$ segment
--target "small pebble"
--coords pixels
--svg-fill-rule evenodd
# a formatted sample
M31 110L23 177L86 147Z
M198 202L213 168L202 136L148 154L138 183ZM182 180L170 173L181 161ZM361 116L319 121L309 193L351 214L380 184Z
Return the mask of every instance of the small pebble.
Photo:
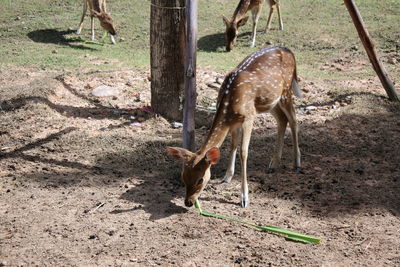
M172 123L171 124L172 128L177 129L178 128L182 128L183 126L183 124L179 122L174 122Z
M397 60L397 59L393 57L393 58L388 59L388 63L395 65L396 65L398 61Z
M221 85L223 83L224 79L223 77L217 77L216 82Z
M138 122L134 122L129 125L132 127L140 127L141 125L142 124Z
M311 106L307 106L305 109L309 111L314 110L318 109L317 108L316 106L310 105Z
M210 82L212 83L207 83L207 86L211 88L217 89L220 88L220 84L215 82Z
M98 236L95 234L93 234L89 236L89 239L96 239Z

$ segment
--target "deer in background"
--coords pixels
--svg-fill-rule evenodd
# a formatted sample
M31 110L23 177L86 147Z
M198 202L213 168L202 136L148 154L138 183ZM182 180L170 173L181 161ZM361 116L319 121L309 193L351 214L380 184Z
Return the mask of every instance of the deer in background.
M265 30L265 34L270 28L270 27L274 11L277 10L279 22L279 29L282 30L283 30L283 23L280 10L280 0L268 0L269 6L270 6L270 10L268 18L267 23Z
M223 16L223 20L226 26L226 50L228 51L232 50L233 46L235 45L238 33L238 28L246 24L248 20L249 16L246 16L247 11L252 11L253 24L251 40L249 46L254 47L255 45L257 26L261 11L264 4L266 0L240 0L240 1L234 12L233 16L230 20ZM270 11L265 32L269 30L274 10L278 11L279 22L280 24L280 29L283 30L283 24L280 11L280 5L279 0L267 0L270 7Z
M88 7L90 11L91 23L91 40L93 41L95 40L94 27L94 17L98 18L101 26L104 30L110 34L111 41L114 45L116 43L114 36L116 35L116 31L111 16L107 13L106 8L106 0L83 0L83 12L79 26L77 32L75 33L80 34L83 26L83 23Z
M217 109L211 129L204 143L198 151L194 153L182 148L174 147L167 147L168 153L176 159L184 162L182 177L186 187L185 205L189 207L193 205L208 182L211 176L210 167L218 162L220 155L219 149L229 132L232 137L227 172L222 182L229 183L234 175L235 160L238 146L241 138L240 150L241 170L241 206L246 208L249 204L247 177L247 165L248 149L254 120L258 113L270 112L276 120L278 128L276 145L274 154L269 166L269 172L279 167L281 158L285 132L288 121L292 134L294 158L294 169L300 168L300 152L298 144L298 129L292 97L293 93L297 96L302 96L297 84L296 65L294 55L288 49L279 47L263 48L252 54L242 61L235 70L229 73L222 84L219 92Z

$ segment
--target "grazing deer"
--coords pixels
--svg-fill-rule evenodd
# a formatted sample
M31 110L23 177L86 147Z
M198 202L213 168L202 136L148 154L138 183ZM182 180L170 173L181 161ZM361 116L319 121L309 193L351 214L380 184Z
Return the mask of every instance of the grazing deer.
M270 28L270 27L274 11L277 10L279 22L279 29L282 30L283 30L283 23L280 10L280 0L268 0L269 6L270 6L270 10L268 18L267 23L265 30L265 34Z
M228 51L232 50L233 46L235 45L238 33L238 28L246 24L248 20L249 16L245 16L248 11L252 12L253 23L252 34L251 40L249 46L254 48L255 44L256 34L258 21L261 13L262 8L266 0L241 0L236 8L232 17L230 20L223 16L223 20L226 26L226 50ZM279 0L267 0L270 7L270 11L267 24L265 31L266 32L269 30L274 10L277 9L280 23L280 29L283 30L283 25L281 17L280 9Z
M83 12L79 26L77 32L75 33L80 34L83 26L83 23L88 7L90 11L91 23L91 40L93 41L95 40L94 27L94 17L98 18L101 26L104 30L110 34L111 41L114 45L116 43L114 37L116 35L116 31L111 16L107 13L106 8L106 0L83 0Z
M294 169L300 168L300 152L298 144L298 130L292 97L293 93L297 96L301 96L297 81L295 57L287 48L275 47L262 49L252 54L242 61L235 70L227 75L221 87L219 92L217 109L211 129L204 143L195 154L185 149L176 147L167 147L167 152L176 159L184 162L182 177L186 187L185 205L189 207L193 205L210 179L210 166L217 163L220 157L219 149L229 132L232 136L232 140L227 171L222 182L229 183L233 177L237 148L241 137L240 157L241 161L241 203L242 207L247 207L249 203L247 179L247 163L248 149L254 120L258 113L270 112L277 121L278 131L275 151L268 169L271 171L279 167L281 158L285 131L288 121L291 129L294 153Z

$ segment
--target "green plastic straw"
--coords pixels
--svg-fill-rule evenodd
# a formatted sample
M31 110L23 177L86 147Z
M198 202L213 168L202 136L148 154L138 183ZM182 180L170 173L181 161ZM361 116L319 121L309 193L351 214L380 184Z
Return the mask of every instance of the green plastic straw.
M277 233L285 235L286 239L292 240L293 241L311 244L316 244L320 243L320 239L290 231L284 229L269 225L259 226L255 224L243 221L225 216L217 214L204 210L202 210L199 201L197 200L194 204L195 207L199 210L200 214L208 217L212 217L235 222L255 228L261 231L267 231L275 233Z

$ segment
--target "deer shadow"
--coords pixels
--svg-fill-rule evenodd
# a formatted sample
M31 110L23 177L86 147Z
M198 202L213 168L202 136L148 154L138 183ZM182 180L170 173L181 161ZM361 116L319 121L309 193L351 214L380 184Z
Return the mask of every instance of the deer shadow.
M48 43L55 44L63 46L67 46L74 49L85 50L89 50L93 51L97 49L80 44L85 41L80 38L67 38L66 35L74 33L73 30L62 31L55 29L43 29L41 30L36 30L28 33L27 35L32 41L42 43Z
M200 38L199 39L197 44L199 51L212 52L217 52L221 53L226 52L225 49L225 35L222 33L217 33L215 34L207 35Z
M226 47L226 43L225 34L223 33L218 33L214 34L208 35L201 37L198 41L198 47L199 51L211 52L224 53L228 53L225 48ZM246 43L250 40L249 39L243 37L247 37L251 36L251 32L244 32L239 34L238 35L238 40L236 45L234 46L238 46L249 45Z

